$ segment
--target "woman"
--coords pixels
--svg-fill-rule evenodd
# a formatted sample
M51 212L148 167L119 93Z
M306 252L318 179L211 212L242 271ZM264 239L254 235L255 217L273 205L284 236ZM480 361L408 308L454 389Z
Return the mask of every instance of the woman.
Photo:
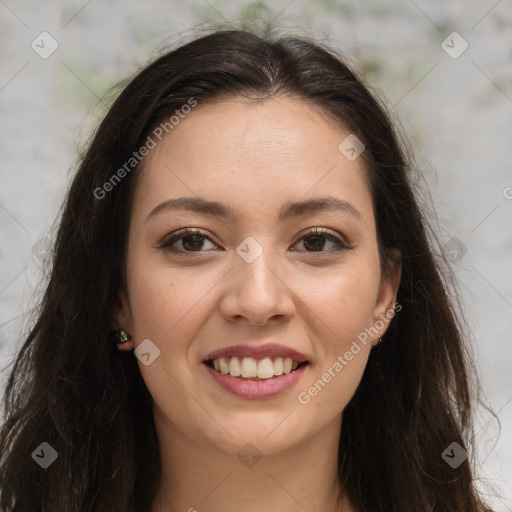
M309 41L241 30L212 32L163 55L129 81L100 124L70 187L56 240L52 271L36 323L16 359L6 390L6 420L1 431L1 508L6 511L262 511L489 511L475 490L470 458L473 400L463 329L428 234L427 224L415 198L409 176L410 162L384 109L338 55Z

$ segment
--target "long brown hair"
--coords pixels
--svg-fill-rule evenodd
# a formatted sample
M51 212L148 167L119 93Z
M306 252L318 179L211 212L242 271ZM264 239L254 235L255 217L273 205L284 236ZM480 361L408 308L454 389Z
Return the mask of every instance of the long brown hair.
M130 209L137 176L143 169L143 161L132 167L105 192L105 185L145 142L152 129L194 97L199 106L224 97L270 98L284 93L310 103L357 136L366 147L363 157L373 201L381 263L385 272L396 247L402 254L402 275L397 300L403 308L392 321L381 347L372 351L360 385L344 411L339 451L339 473L345 488L360 509L373 512L413 511L479 512L488 511L475 490L470 458L453 468L442 455L452 443L472 453L473 371L465 340L465 329L441 259L437 256L426 215L420 210L411 177L411 162L385 108L336 52L304 38L279 36L272 30L223 29L204 35L158 57L123 85L123 89L103 119L82 158L66 198L54 247L51 272L34 324L14 362L5 393L5 421L0 432L0 508L6 512L113 512L149 512L160 478L160 456L151 407L151 399L132 353L118 351L111 337L113 310L119 291L125 287L125 263ZM57 461L45 470L35 463L31 454L44 441L58 453Z

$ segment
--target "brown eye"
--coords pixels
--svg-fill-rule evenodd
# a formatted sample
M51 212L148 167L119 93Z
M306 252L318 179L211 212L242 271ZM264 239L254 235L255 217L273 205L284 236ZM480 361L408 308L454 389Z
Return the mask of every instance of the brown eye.
M201 235L187 235L181 237L182 247L187 250L193 251L200 250L204 244L204 237Z
M158 247L172 253L182 254L193 253L198 253L207 252L203 249L208 242L215 246L209 237L197 230L187 229L174 234L169 238L163 241Z
M312 235L306 237L303 239L304 243L304 247L309 251L322 251L325 246L327 237L324 235Z
M299 242L303 244L306 252L319 253L331 253L351 249L354 247L345 243L342 239L328 231L318 228L316 228L303 236ZM331 243L331 247L327 247L327 250L323 250Z

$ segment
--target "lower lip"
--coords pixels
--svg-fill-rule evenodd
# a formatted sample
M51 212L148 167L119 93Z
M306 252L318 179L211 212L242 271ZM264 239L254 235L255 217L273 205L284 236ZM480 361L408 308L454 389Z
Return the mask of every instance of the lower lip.
M214 380L225 389L235 395L245 398L257 399L277 396L295 385L305 372L308 365L307 363L299 368L287 374L260 381L248 380L227 375L220 373L206 365L205 366Z

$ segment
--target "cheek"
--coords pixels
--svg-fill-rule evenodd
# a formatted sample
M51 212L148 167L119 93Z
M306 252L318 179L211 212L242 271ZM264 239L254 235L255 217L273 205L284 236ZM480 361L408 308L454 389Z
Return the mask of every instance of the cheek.
M148 257L143 265L139 265L130 282L130 289L134 332L139 337L153 337L162 343L166 343L168 339L173 339L173 347L183 337L175 335L177 331L183 332L183 329L198 322L198 315L204 314L204 306L208 292L220 278L221 274L215 271L209 271L199 270L199 267L184 269L173 269L164 265L151 265Z
M329 324L338 336L339 343L344 344L349 340L353 339L359 335L365 328L369 327L374 312L377 289L375 284L368 274L359 276L343 276L338 279L336 290L333 290L332 300L326 303Z
M298 402L304 405L309 404L327 421L333 418L342 411L355 393L363 374L371 348L372 338L368 330L372 325L380 275L377 265L370 256L366 262L359 258L356 263L340 268L338 272L330 272L320 279L318 275L301 281L301 295L304 302L313 313L308 320L313 327L310 336L314 337L316 363L299 391Z
M322 335L321 344L326 354L332 355L334 351L344 350L344 346L350 346L351 341L367 328L370 327L374 313L379 289L380 274L377 261L370 255L366 258L356 258L344 265L340 265L338 269L330 269L324 273L310 272L301 276L297 276L295 292L301 300L313 313L319 327L317 331Z
M197 354L191 348L198 336L198 332L212 313L211 309L212 305L208 301L208 291L212 289L223 275L216 270L203 271L198 267L184 270L153 262L146 254L138 260L134 257L129 287L134 337L136 345L146 339L151 340L160 350L160 354L154 362L147 366L139 362L139 368L144 381L157 407L165 411L164 416L171 419L174 424L181 424L186 417L197 416L198 420L202 417L186 397L183 384L195 381L194 369L197 362L191 359Z
M345 311L342 305L329 311L330 315L329 329L319 322L315 334L322 338L317 344L322 350L316 350L317 363L312 365L309 373L298 390L296 398L299 404L314 409L318 424L322 425L331 421L343 411L355 393L363 375L371 349L371 341L370 337L360 338L366 326L367 315L361 312L357 315L352 315Z

